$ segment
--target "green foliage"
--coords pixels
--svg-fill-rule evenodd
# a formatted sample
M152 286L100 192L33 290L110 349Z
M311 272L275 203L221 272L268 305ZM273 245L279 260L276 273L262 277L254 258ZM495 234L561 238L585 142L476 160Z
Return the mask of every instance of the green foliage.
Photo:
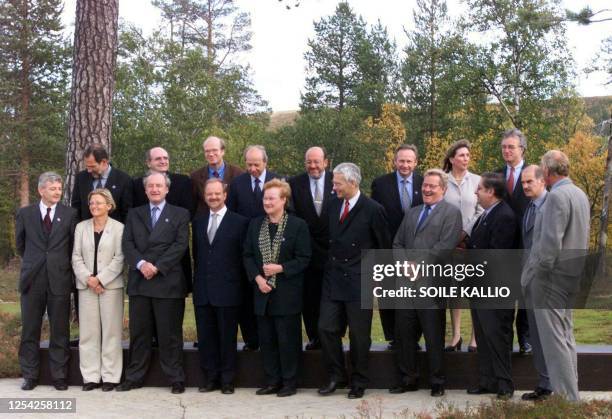
M151 147L159 144L168 150L172 161L171 170L187 173L202 165L201 143L209 135L219 135L229 139L229 151L241 153L243 144L251 143L245 135L261 136L268 119L259 116L267 109L267 105L256 92L249 77L249 67L234 63L238 53L250 49L249 15L239 11L233 2L175 0L153 2L162 9L163 25L149 37L145 38L140 30L130 27L121 27L114 110L113 143L117 164L134 175L144 171L144 152ZM234 149L233 139L227 136L234 136L238 148ZM229 155L228 160L236 156Z
M35 181L39 172L51 170L63 173L68 95L70 49L62 31L61 18L62 0L14 1L2 0L0 4L0 197L0 229L3 233L0 237L0 262L5 262L14 255L12 234L14 213L20 204L24 205L35 199Z

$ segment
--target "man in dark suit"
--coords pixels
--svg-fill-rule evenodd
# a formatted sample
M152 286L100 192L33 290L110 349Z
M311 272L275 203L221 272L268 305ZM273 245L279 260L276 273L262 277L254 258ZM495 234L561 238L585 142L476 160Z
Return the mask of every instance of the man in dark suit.
M57 173L47 172L40 175L38 182L38 191L42 200L22 209L17 212L15 237L17 252L22 258L19 285L22 327L19 354L19 360L24 381L21 388L25 390L32 390L38 383L40 366L39 345L43 316L47 311L50 325L49 364L54 387L58 390L68 389L66 382L70 351L69 338L70 294L75 284L71 264L73 236L77 221L77 211L60 203L62 195L62 179Z
M223 182L220 178L212 177L206 181L203 192L207 210L196 217L192 224L194 271L193 300L199 343L200 366L205 379L199 389L200 392L210 392L220 388L223 394L232 394L234 390L234 382L236 367L236 353L238 318L242 299L242 282L244 278L242 258L243 247L249 220L228 210L225 205L226 195Z
M168 152L164 149L160 147L155 147L147 151L145 158L150 172L164 173L167 174L170 180L170 187L165 200L169 204L183 208L190 212L190 217L194 217L195 205L193 201L193 194L191 180L188 176L181 174L169 172L170 164L170 160ZM140 177L134 179L134 207L138 207L146 204L150 201L146 195L143 181L145 177ZM192 279L192 269L189 248L185 253L181 261L182 266L185 278ZM191 292L191 281L188 282L188 292Z
M154 147L147 151L145 158L147 167L150 171L167 174L171 182L171 186L166 198L166 201L172 205L180 207L188 210L192 217L195 211L195 204L193 200L193 192L190 178L186 175L169 172L170 166L170 158L168 152L164 149L160 147ZM145 177L139 177L134 179L134 207L142 206L150 202L147 198L143 181Z
M513 335L512 325L514 309L500 308L496 309L472 309L472 316L478 349L479 371L479 384L476 388L468 389L468 394L479 394L496 393L499 399L506 400L512 397L514 389L511 370L511 359ZM467 244L467 249L514 249L518 221L511 208L503 199L505 193L506 183L503 177L497 173L483 173L476 192L479 203L485 210L476 222Z
M328 371L329 381L327 385L319 389L319 394L327 395L347 385L347 376L342 345L342 337L348 324L349 329L351 370L351 388L348 398L362 398L368 383L368 364L371 334L372 309L361 309L361 251L367 249L379 249L390 248L391 240L383 207L360 192L361 173L359 167L352 163L341 163L333 170L333 187L339 199L330 203L329 212L330 244L328 261L323 282L319 329L324 362Z
M265 215L263 207L263 186L267 181L280 177L276 174L267 170L268 157L265 148L260 145L252 145L247 147L244 154L247 172L236 177L229 186L227 205L228 209L250 219ZM253 304L253 287L246 279L243 283L244 297L239 320L239 324L244 342L243 351L259 350L259 342L256 319Z
M201 214L208 209L205 201L204 190L206 182L209 178L219 178L227 188L233 179L244 172L241 168L228 164L224 161L225 147L226 149L225 141L221 138L210 135L203 143L203 152L208 164L192 172L190 176L193 189L193 198L197 214Z
M133 197L133 185L131 177L126 173L110 165L108 152L102 144L92 144L87 147L84 152L84 161L86 169L80 172L76 175L74 186L71 199L71 206L78 211L79 221L91 218L89 208L88 195L93 189L105 188L110 191L117 207L110 213L111 217L123 223L124 223L127 216L128 210L132 207Z
M444 200L449 175L438 169L430 169L425 173L422 188L423 204L408 210L398 230L393 243L393 249L425 249L429 251L452 250L460 243L463 224L461 210ZM445 300L441 298L431 300L431 306L426 308L404 308L395 310L396 317L397 363L402 382L390 389L390 393L401 393L418 390L418 377L416 341L414 330L418 323L424 333L427 349L431 389L431 396L437 397L445 394L444 385L445 381L444 364Z
M527 141L525 136L519 129L509 129L503 133L501 144L502 156L507 165L495 172L504 175L507 193L504 198L514 212L517 220L522 220L525 212L529 204L529 198L525 195L521 181L522 175L522 171L526 164L524 160L524 155L527 148ZM527 317L526 309L517 309L515 321L520 354L525 355L531 353L532 349L529 339L529 323ZM518 229L514 248L519 248L521 242L520 229Z
M385 208L391 237L395 236L406 212L411 208L422 204L421 187L423 180L422 176L415 172L418 161L418 148L413 145L401 145L396 149L394 160L395 171L379 177L372 182L372 192L371 197ZM385 338L389 343L389 349L393 349L395 341L394 335L395 323L395 312L391 309L379 309L380 317ZM417 343L421 333L419 324L417 322L415 331Z
M161 367L171 383L173 394L183 393L185 378L182 359L183 345L182 327L186 295L188 291L188 281L179 263L187 249L189 237L189 212L185 209L167 203L166 198L170 185L170 180L167 174L154 172L144 178L145 191L149 200L148 204L135 208L129 212L124 231L122 246L129 269L127 292L129 297L130 357L125 374L125 381L116 387L116 391L126 391L141 387L148 368L151 355L153 328L156 327L159 343L159 353Z
M322 281L324 273L324 266L327 261L329 245L329 204L335 198L332 187L332 174L327 170L328 162L324 150L320 147L310 147L305 154L305 166L306 172L291 178L289 182L292 193L292 206L296 215L305 220L308 225L311 238L312 254L309 265L304 274L304 298L302 314L306 331L309 341L306 346L306 350L320 349L320 341L318 335L318 325L320 306Z

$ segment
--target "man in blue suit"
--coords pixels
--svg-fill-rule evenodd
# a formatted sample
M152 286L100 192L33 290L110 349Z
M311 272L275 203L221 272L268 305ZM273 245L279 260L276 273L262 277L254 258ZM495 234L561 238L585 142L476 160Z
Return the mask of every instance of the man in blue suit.
M193 297L199 345L200 365L204 379L199 389L200 392L210 392L220 388L223 394L232 394L234 390L234 381L236 366L236 353L238 318L243 295L241 283L244 279L242 259L242 248L249 222L247 218L228 210L224 203L227 196L222 180L218 178L211 178L206 181L204 188L204 200L209 209L195 218L192 224L194 269Z
M276 174L267 170L268 157L265 148L260 145L252 145L247 147L244 154L247 172L236 177L230 184L227 202L227 209L250 219L265 215L263 207L263 185L269 180L281 177ZM244 279L243 284L244 296L239 318L239 322L244 342L243 351L258 350L259 346L256 318L254 314L252 285Z

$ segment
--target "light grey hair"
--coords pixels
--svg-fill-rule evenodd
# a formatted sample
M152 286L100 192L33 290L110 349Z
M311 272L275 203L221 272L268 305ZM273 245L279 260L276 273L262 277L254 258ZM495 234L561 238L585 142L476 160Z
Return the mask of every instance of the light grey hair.
M268 159L268 158L265 147L262 145L250 145L245 149L244 154L244 158L246 161L246 157L249 152L254 149L261 151L263 159L263 161L267 163Z
M221 150L225 150L226 147L225 140L219 137L213 136L209 136L203 141L202 146L204 148L206 143L210 140L218 140L220 145Z
M62 177L58 174L55 172L49 171L43 173L39 176L38 183L38 188L42 188L43 187L48 183L57 183L55 182L63 183Z
M549 175L565 176L563 177L569 176L570 169L570 165L568 157L562 152L558 150L550 150L543 155L541 159L541 163L542 167L547 169Z
M544 173L541 167L537 165L533 164L532 164L523 168L523 171L529 169L534 171L534 175L536 179L541 180L544 178Z
M168 173L159 172L150 170L149 169L143 178L143 184L146 189L146 187L148 178L153 175L154 175L158 174L163 176L167 187L170 188L171 184L171 182L170 177L166 174Z
M333 170L333 174L342 174L347 182L352 183L359 186L362 178L360 168L356 164L348 162L344 162L337 165Z
M423 178L427 177L428 176L438 176L440 180L440 186L444 189L448 188L447 187L448 181L448 174L443 171L443 170L436 168L431 168L433 169L429 169L424 173Z
M512 128L505 131L502 135L502 141L507 138L510 138L514 137L519 139L519 144L523 151L527 150L527 141L526 137L520 130L516 128Z

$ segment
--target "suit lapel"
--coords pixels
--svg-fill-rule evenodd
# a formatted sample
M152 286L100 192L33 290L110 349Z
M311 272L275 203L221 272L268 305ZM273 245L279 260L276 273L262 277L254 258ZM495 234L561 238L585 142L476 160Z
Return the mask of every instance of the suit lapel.
M393 202L396 208L399 212L403 211L401 203L401 199L398 188L397 183L397 177L396 172L392 172L388 178L387 187L388 187L388 191Z
M49 236L49 240L51 240L54 236L57 230L59 230L61 226L61 224L66 222L64 208L58 202L55 212L54 217L52 221L52 225L51 232Z
M365 198L362 192L359 198L355 205L349 212L348 217L341 224L339 220L340 214L336 214L337 218L337 221L340 226L340 231L346 230L351 224L363 207ZM344 200L341 201L341 207L345 206L344 205Z
M150 205L147 201L147 204L146 204L141 207L140 208L139 215L148 232L150 233L152 232L151 221L151 216ZM161 213L160 216L161 218ZM159 218L158 221L159 223Z
M32 223L35 227L37 231L42 242L44 242L48 239L45 234L43 230L42 216L40 210L39 203L30 206L32 211L28 214L28 218L30 218Z
M216 233L212 243L211 242L211 246L214 246L217 242L220 236L224 234L225 230L230 222L232 221L228 219L230 218L228 211L227 210L220 224L218 225ZM206 233L205 235L205 239L207 243L208 242L208 238Z

